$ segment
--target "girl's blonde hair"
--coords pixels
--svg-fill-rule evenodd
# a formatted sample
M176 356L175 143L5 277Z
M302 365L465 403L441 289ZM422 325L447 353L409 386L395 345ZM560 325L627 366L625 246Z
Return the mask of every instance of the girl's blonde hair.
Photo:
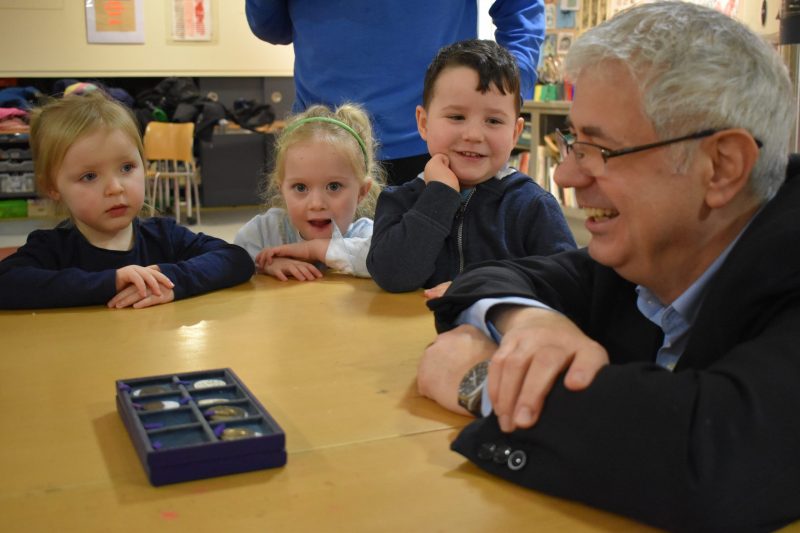
M377 142L374 138L369 116L361 106L349 102L332 110L324 105L314 105L302 113L292 116L281 134L277 138L275 146L275 167L267 176L264 198L267 207L286 207L280 190L285 174L285 158L288 148L296 143L313 139L325 142L337 148L341 155L348 160L360 185L371 179L372 184L368 193L358 205L355 216L373 218L378 196L385 182L383 169L376 159ZM318 121L305 121L317 117L331 119L343 123L354 131L363 142L363 149L351 131L334 122Z
M145 162L143 146L137 123L131 112L124 106L98 90L82 95L72 95L59 99L52 100L42 107L36 109L31 113L30 132L30 144L33 156L37 188L40 194L47 194L55 189L55 176L68 150L77 139L101 127L120 130L130 138L136 145L143 163Z

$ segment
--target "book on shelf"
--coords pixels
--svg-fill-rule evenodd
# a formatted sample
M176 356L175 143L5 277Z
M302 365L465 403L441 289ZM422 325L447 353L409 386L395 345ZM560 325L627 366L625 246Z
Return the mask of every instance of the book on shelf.
M564 81L564 82L541 84L535 85L533 101L543 102L556 101L572 101L574 94L574 87L571 83Z
M547 168L546 163L547 158L546 153L546 149L543 145L538 145L536 154L537 160L535 168L535 176L532 176L538 185L549 191L549 185L547 177L546 168Z
M530 175L530 151L524 150L510 157L508 162L509 166L515 168L521 172Z

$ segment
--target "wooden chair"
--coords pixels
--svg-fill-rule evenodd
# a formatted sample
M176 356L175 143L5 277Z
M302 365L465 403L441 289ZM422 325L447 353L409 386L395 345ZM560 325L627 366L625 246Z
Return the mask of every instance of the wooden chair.
M173 204L176 222L180 222L181 205L185 205L188 223L193 223L193 209L197 211L196 221L200 223L200 202L198 190L199 174L193 153L194 123L168 123L151 121L146 128L143 141L147 166L145 195L152 215L159 205L163 210ZM184 200L181 200L180 189L181 184L185 187Z

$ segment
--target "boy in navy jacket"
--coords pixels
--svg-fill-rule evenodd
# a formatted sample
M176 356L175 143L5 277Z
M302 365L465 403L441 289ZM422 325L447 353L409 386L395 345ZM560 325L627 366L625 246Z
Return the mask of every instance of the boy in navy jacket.
M373 237L367 261L368 270L379 286L392 293L433 287L450 281L467 266L480 261L549 254L575 248L575 243L557 201L529 177L506 164L525 123L519 115L521 103L519 74L513 58L505 49L492 41L468 40L441 49L429 67L424 81L423 104L416 109L418 129L432 156L421 176L401 186L387 188L378 199Z

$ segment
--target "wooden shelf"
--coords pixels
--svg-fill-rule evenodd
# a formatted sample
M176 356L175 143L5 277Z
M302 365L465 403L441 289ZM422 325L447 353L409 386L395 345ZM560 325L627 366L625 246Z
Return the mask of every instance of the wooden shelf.
M550 114L558 114L565 115L568 113L571 103L570 101L553 101L543 102L528 100L523 102L522 113L548 112Z

